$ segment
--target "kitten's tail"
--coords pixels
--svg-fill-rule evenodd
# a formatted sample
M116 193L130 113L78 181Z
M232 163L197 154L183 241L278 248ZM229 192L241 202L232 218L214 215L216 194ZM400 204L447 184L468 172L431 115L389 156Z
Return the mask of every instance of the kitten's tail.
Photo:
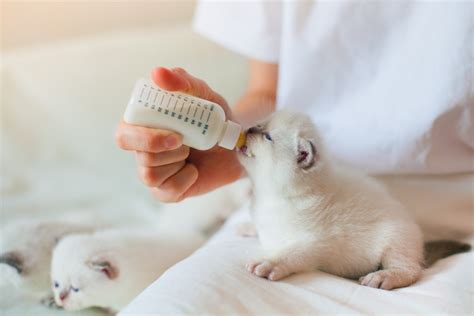
M425 242L424 249L424 266L425 268L429 267L437 261L446 257L456 254L466 252L471 250L471 245L461 242L450 240L438 240L434 241Z
M0 254L0 264L2 263L10 266L16 270L18 274L22 274L24 270L24 262L21 255L19 253L15 252L5 252L7 253Z

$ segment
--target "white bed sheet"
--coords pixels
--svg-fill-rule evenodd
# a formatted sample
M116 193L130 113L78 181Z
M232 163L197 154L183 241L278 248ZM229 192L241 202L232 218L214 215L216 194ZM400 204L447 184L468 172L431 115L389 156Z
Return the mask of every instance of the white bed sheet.
M181 315L185 314L234 315L283 315L338 314L430 314L473 315L474 256L472 252L456 255L439 261L424 272L421 280L409 287L391 291L387 291L360 286L357 282L321 272L294 275L276 283L253 276L244 269L245 262L260 251L257 239L236 236L234 232L237 224L249 218L246 206L233 216L220 231L202 248L190 257L174 266L130 304L120 315ZM408 207L416 207L416 216L424 228L429 239L444 238L456 238L474 243L473 176L429 177L403 177L385 178L393 193L403 200Z

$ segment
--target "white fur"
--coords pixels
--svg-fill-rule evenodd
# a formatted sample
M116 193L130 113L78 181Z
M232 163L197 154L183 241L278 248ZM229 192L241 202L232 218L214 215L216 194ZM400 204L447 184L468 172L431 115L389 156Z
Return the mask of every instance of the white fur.
M363 285L388 289L410 285L419 278L423 256L423 244L422 235L418 227L400 204L390 196L383 186L368 176L338 164L329 157L315 127L307 117L293 112L282 111L276 113L257 127L258 132L248 135L247 144L248 155L239 155L239 159L245 167L254 185L253 219L261 243L266 255L249 263L247 267L254 274L276 281L291 274L317 269L349 278L360 278ZM297 164L298 150L304 147L306 152L311 141L316 151L314 156L307 157L314 162L306 169ZM264 138L266 132L270 133L271 141ZM384 270L374 272L382 265Z
M154 231L136 231L124 229L115 229L92 234L74 235L66 237L58 244L53 253L51 274L52 286L56 303L67 310L78 310L90 307L99 307L120 310L172 265L189 255L202 244L203 240L200 235L179 235L161 234ZM91 262L99 262L102 261L109 262L116 272L116 277L110 278L102 272L91 268ZM64 302L60 300L59 295L61 291L66 291L68 295ZM60 285L56 289L54 286L55 281ZM72 291L72 287L80 290L76 292Z
M34 300L43 299L50 294L50 280L51 256L54 248L58 241L66 235L76 233L91 232L99 228L99 225L95 225L83 223L75 223L67 221L52 221L22 220L6 226L2 231L1 237L0 256L9 253L13 254L20 259L22 268L21 275L22 286L27 289L29 293Z

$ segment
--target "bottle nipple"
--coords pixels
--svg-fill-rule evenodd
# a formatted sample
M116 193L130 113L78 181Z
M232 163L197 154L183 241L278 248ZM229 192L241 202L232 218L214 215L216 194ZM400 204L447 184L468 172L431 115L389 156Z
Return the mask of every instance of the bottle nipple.
M241 132L238 139L235 147L238 149L242 147L244 144L245 146L246 140L246 133L242 132Z

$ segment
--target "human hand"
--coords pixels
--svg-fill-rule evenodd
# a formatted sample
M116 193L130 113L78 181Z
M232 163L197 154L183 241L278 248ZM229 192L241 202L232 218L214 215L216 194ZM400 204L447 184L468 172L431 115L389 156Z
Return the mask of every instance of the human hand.
M207 151L196 150L183 145L181 135L165 130L155 129L131 125L121 122L116 133L116 140L119 147L125 150L135 151L139 170L139 176L145 185L149 186L156 197L163 202L176 202L188 197L205 193L225 184L235 181L241 176L242 168L237 160L236 153L219 147L215 147ZM205 82L190 75L182 68L167 69L159 67L153 70L152 75L153 81L162 88L169 91L178 91L198 97L221 105L225 112L227 118L231 118L231 111L225 99L210 88Z

